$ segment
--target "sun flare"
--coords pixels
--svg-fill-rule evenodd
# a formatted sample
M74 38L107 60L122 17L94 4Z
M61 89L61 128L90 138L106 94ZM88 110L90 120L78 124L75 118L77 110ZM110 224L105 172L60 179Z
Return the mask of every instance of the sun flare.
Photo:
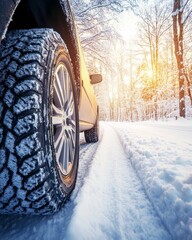
M121 13L118 20L119 24L119 32L123 37L125 41L130 41L135 39L136 37L137 32L136 17L134 15L127 12L122 12L124 13Z

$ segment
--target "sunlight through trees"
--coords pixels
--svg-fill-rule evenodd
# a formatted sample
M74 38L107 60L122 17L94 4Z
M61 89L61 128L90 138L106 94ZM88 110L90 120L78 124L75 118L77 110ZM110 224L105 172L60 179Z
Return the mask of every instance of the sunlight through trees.
M184 117L188 118L192 118L192 99L191 95L192 73L192 27L190 23L192 20L192 2L188 0L164 0L166 1L142 0L135 1L129 0L106 0L102 1L98 0L71 0L75 13L75 17L80 35L80 39L85 52L85 57L91 73L100 72L103 76L103 81L99 86L94 86L99 102L101 119L105 120L128 121L133 121L154 119L156 120L160 119Z

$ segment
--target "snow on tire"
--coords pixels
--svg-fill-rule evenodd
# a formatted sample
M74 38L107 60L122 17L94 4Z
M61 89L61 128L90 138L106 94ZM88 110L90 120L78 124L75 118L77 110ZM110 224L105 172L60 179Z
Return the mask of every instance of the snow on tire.
M34 29L30 30L11 31L3 41L0 47L0 213L39 214L50 214L59 210L74 188L76 179L78 164L79 152L78 145L79 141L78 112L75 86L74 81L71 63L65 44L57 33L48 29Z

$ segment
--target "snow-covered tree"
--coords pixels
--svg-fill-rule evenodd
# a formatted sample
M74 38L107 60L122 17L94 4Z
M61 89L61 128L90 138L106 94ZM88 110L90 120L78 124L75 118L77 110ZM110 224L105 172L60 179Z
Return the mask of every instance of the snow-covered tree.
M183 1L181 0L174 0L173 3L173 13L172 11L173 25L174 42L175 50L175 54L177 62L178 73L179 91L179 116L184 117L184 119L186 115L185 96L185 81L187 82L188 88L187 86L189 96L192 102L192 99L190 87L190 80L185 67L184 60L184 36L185 32L184 31L184 27L190 16L192 12L192 9L188 9L187 8L189 5L190 1L188 0ZM187 10L188 10L186 14L186 8Z

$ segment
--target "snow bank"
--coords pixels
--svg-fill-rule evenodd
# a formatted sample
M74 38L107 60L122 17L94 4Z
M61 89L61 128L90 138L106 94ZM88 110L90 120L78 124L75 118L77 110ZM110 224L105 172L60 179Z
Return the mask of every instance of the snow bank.
M143 123L113 123L112 125L118 133L125 150L144 187L147 194L154 207L174 238L179 240L183 239L187 240L192 239L192 140L192 121L175 121L173 122L163 122L157 123L153 122Z

